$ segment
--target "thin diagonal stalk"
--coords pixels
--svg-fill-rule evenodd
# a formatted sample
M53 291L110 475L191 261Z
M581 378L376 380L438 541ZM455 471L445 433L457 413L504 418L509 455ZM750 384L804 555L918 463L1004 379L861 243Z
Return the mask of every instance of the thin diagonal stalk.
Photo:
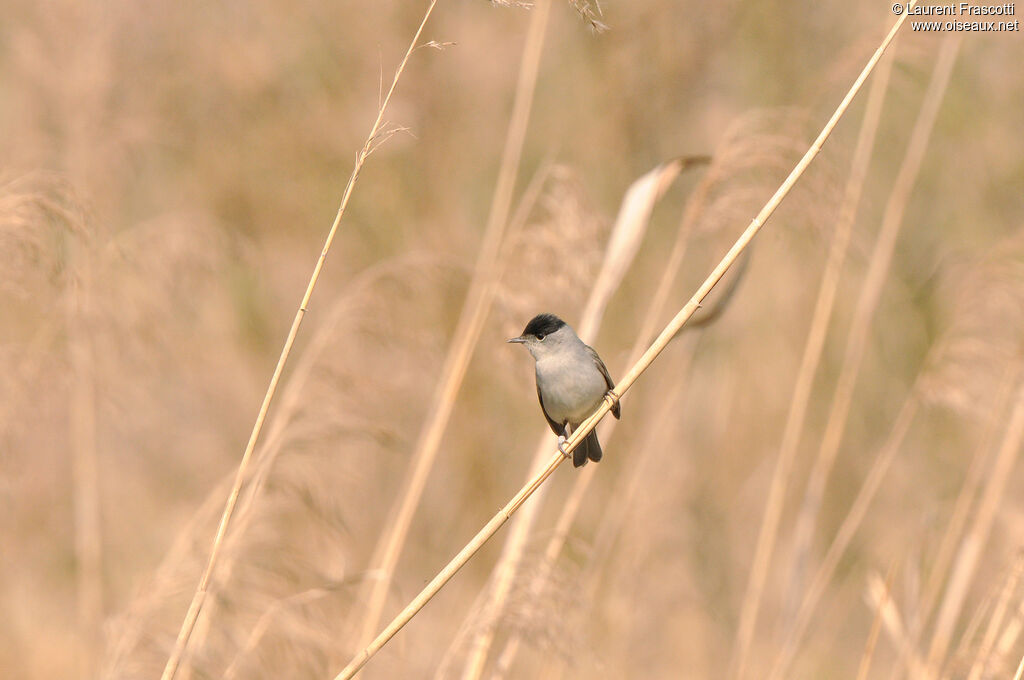
M996 601L997 591L989 589L987 593L964 627L957 646L952 655L958 659L967 658L969 648L976 639L982 624L991 613ZM950 669L946 669L941 673L929 671L926 667L920 667L916 673L910 676L915 680L951 680Z
M174 646L161 676L162 680L173 680L188 643L189 639L205 600L211 578L214 570L243 484L247 475L247 469L279 382L310 300L349 201L359 174L367 158L373 149L384 120L384 116L402 73L438 0L431 0L412 40L394 75L392 83L378 110L378 114L362 147L358 153L335 218L331 226L286 339L261 405L226 503L211 549L210 555L181 627Z
M906 20L906 12L895 23L874 53L818 136L791 172L690 299L674 317L640 359L620 381L597 410L574 431L566 443L566 450L571 451L589 434L615 403L653 362L697 310L703 300L741 255L813 161L890 44ZM351 678L434 596L505 523L566 459L561 452L556 451L548 464L514 496L384 629L381 633L336 676L336 680Z
M893 578L895 574L895 563L890 569L885 581L884 591L873 622L858 669L857 680L867 680L877 641L881 628L885 604L891 600L891 589Z
M938 670L948 646L972 577L987 542L1013 467L1024 439L1024 381L1022 381L1017 395L1015 404L981 498L972 526L961 545L939 614L929 650L927 663L929 671L934 672Z
M994 661L998 666L1002 664L1016 643L1024 626L1024 600L1019 600L1012 617L999 636L994 652Z
M514 104L495 190L473 280L453 336L453 341L432 401L432 409L420 433L405 482L390 523L378 542L371 560L372 578L365 612L358 610L361 622L361 631L357 643L360 648L369 643L378 625L394 571L431 470L474 349L495 293L494 269L511 206L512 196L530 116L549 14L550 0L542 0L533 10L520 68Z
M969 673L967 680L980 680L984 671L990 666L992 649L996 641L997 635L1009 608L1010 600L1017 587L1024 572L1024 559L1018 557L1010 573L1007 577L993 613L989 620L988 626Z
M886 590L880 577L873 573L869 577L867 591L869 604L881 612L884 627L894 646L900 652L901 658L907 658L914 678L923 673L924 663L920 658L904 626L898 609L891 598L883 594Z
M813 383L822 354L826 335L832 316L839 282L869 165L888 85L893 60L890 56L880 66L871 87L843 199L840 207L829 253L816 301L779 448L779 453L765 505L761 527L750 570L739 622L729 676L738 679L744 675L762 598L764 585L775 546L788 483L806 417Z
M807 486L795 529L790 591L791 599L796 597L804 577L805 567L825 488L845 431L853 396L875 315L888 274L906 207L919 172L942 101L944 97L960 44L959 36L955 35L944 41L888 202L855 312L823 438Z

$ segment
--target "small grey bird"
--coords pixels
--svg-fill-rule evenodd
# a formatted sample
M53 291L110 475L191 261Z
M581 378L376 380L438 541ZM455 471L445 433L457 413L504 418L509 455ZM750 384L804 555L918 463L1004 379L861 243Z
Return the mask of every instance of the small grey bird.
M552 314L539 314L529 322L520 336L506 342L524 344L535 360L537 393L545 417L552 430L559 436L558 447L565 454L564 444L568 435L596 410L614 384L605 365L594 349L584 343L564 321ZM581 468L588 460L601 461L602 451L595 431L591 431L584 441L573 451L573 465ZM620 407L617 400L611 410L616 419L620 417Z

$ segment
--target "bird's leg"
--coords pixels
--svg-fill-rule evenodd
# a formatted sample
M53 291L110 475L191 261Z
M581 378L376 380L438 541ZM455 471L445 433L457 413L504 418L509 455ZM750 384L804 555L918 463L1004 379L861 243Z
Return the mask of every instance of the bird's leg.
M566 450L565 446L567 439L565 435L558 435L558 450L567 458L571 457L571 453Z

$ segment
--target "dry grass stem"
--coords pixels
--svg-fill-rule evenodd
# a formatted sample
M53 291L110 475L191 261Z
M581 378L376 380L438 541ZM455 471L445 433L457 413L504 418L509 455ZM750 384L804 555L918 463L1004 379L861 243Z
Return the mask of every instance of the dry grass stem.
M625 375L595 413L580 425L566 443L567 450L572 451L609 411L615 401L624 394L665 348L699 307L702 301L738 259L815 158L907 18L905 13L895 23L874 53L818 136L795 167L691 298L675 316L641 358ZM558 451L548 464L515 495L391 622L387 627L338 674L337 680L352 677L429 601L546 480L566 458Z
M911 672L911 677L917 678L923 677L925 665L915 649L903 623L902 618L893 600L890 595L890 591L878 575L873 573L869 576L868 589L868 599L873 609L877 611L882 618L884 628L895 646L908 660Z
M795 598L802 588L811 545L824 492L844 435L861 366L875 315L888 274L903 219L955 62L960 43L958 36L954 35L944 41L938 57L905 153L904 159L893 185L855 310L825 430L806 489L795 527L790 589L791 597Z
M1005 580L994 610L966 680L980 680L986 669L992 666L992 653L998 633L1002 625L1010 605L1010 601L1017 588L1024 571L1024 559L1018 557L1010 573Z
M209 557L162 674L162 680L171 680L175 675L204 602L217 560L244 481L247 475L247 469L275 393L277 385L289 356L317 282L351 196L360 171L371 152L384 120L384 116L402 73L438 0L432 0L403 58L397 68L391 85L379 108L378 113L362 148L358 154L333 223L330 228L283 347L262 403L235 478L235 482L230 492L211 548Z
M1004 629L996 644L994 657L997 663L1002 664L1006 663L1010 657L1012 650L1024 628L1024 599L1020 599L1011 619Z
M1001 502L1024 437L1024 383L1022 381L1015 402L978 506L972 525L962 542L946 589L946 593L938 613L927 661L929 672L937 672L946 653L969 586L992 529L996 512Z
M743 601L729 676L738 678L744 675L761 603L764 587L775 546L785 497L810 401L811 390L824 347L826 335L833 313L840 277L868 170L894 59L890 56L881 63L871 87L844 195L839 209L830 249L815 305L779 447L778 459L774 470Z
M932 674L927 671L920 677L926 680L936 677L948 680L955 674L965 676L969 657L976 654L978 633L986 621L991 619L1004 579L1000 579L1000 583L990 583L984 590L984 594L979 603L975 608L959 636L957 645L944 661L940 672Z
M885 606L891 599L891 588L893 579L895 575L895 564L890 570L885 580L882 593L878 598L874 620L861 659L857 675L857 680L867 680L881 627ZM877 583L877 574L872 581Z
M431 471L460 388L495 293L494 269L511 208L513 192L532 106L549 14L549 2L544 2L532 13L529 31L524 46L514 104L507 134L499 173L473 279L432 402L432 407L418 439L406 479L389 523L383 532L371 560L371 569L375 575L369 586L366 609L360 616L360 633L357 643L359 648L368 645L377 628L394 572L411 523Z

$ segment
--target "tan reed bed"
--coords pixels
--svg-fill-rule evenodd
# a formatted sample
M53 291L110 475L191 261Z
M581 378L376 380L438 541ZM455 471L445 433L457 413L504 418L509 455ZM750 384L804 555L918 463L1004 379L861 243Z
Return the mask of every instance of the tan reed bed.
M1002 342L978 335L978 320L997 315L1000 308L977 310L976 290L983 290L998 297L1019 298L1018 282L1010 276L1004 280L991 272L1000 269L1000 263L986 257L977 259L967 271L953 270L950 276L961 298L953 301L953 317L945 334L935 345L923 363L922 371L896 418L886 441L877 455L851 508L846 515L801 603L793 629L784 643L771 677L784 677L810 623L813 610L822 597L855 533L898 451L916 412L928 401L960 401L964 386L959 372L966 363L973 374L988 374L980 378L987 386L978 388L993 393L989 426L963 484L928 581L942 580L936 573L945 573L947 547L959 536L966 507L971 504L984 457L981 453L993 447L995 434L1002 421L1013 388L1018 385L1023 370L1019 360L1007 371L998 358L1014 352L1013 330L1009 330ZM905 662L912 677L933 677L940 669L929 669L917 649L920 630L905 628L893 602L881 602L877 579L873 579L869 589L869 600L878 612L885 610L887 632L896 644L897 657L894 672L899 672ZM976 668L980 657L988 658L1002 615L998 606L972 667ZM910 618L919 626L925 625L930 615L934 596L926 586L920 605ZM965 645L981 622L982 607L961 638ZM987 362L974 356L980 344L994 358ZM1012 251L999 253L1004 259L1013 260ZM1014 326L1013 320L1003 316L1000 321ZM993 389L992 383L1002 383Z
M209 557L161 676L162 680L171 680L175 675L206 597L208 588L243 484L248 474L248 468L279 381L330 249L352 194L357 179L366 160L383 140L391 134L384 124L384 116L401 76L412 53L417 47L422 32L438 0L431 0L405 54L397 67L391 84L378 109L377 116L363 145L358 153L333 223L330 228L291 326L261 405L230 492L211 548Z
M801 590L824 491L843 439L858 378L874 318L888 274L910 195L919 172L958 52L959 40L954 34L945 40L937 60L902 162L887 203L852 321L825 429L796 522L790 569L791 577L790 593L793 598Z
M922 403L927 397L925 385L927 376L922 375L903 405L886 440L875 459L854 502L839 528L800 605L792 631L784 643L771 678L782 678L798 649L802 638L810 624L814 609L820 601L856 531L866 515L867 510L907 434L911 423ZM906 640L902 641L899 650L900 655L910 663L912 674L925 674L923 661L917 653L914 631L905 631ZM936 353L941 354L943 347L937 346ZM1011 387L1014 381L1008 381L1007 387ZM996 402L1005 402L1004 398ZM885 606L896 606L892 603Z
M733 678L742 677L745 671L761 604L764 587L778 535L780 521L787 489L807 414L814 379L823 353L827 331L832 317L844 262L871 158L894 58L890 55L882 63L872 83L844 195L838 213L827 260L820 285L779 447L779 452L772 478L744 595L729 674Z
M796 166L696 292L665 328L643 356L620 381L598 410L575 431L566 444L570 452L588 434L637 379L653 362L699 307L701 302L737 260L817 155L908 16L904 14L895 23L872 56L818 136ZM554 454L547 466L519 491L392 621L386 628L337 675L338 680L352 677L436 594L501 527L565 460L562 452Z
M833 408L820 453L825 452L831 460L819 457L809 482L808 494L812 493L815 484L824 484L824 480L814 476L829 469L834 461L852 400L852 394L867 339L871 319L879 299L898 231L924 151L927 147L933 125L950 77L956 54L955 43L947 42L946 47L938 59L907 149L906 155L882 220L882 226L872 259L874 274L869 269L858 305L857 321L850 332L851 336L840 377ZM871 501L910 427L919 405L921 396L919 388L915 385L896 418L889 435L850 511L833 541L809 588L804 593L795 619L787 634L787 639L773 667L771 678L784 678L814 609L824 591L841 556L863 518ZM798 518L796 551L802 548Z

